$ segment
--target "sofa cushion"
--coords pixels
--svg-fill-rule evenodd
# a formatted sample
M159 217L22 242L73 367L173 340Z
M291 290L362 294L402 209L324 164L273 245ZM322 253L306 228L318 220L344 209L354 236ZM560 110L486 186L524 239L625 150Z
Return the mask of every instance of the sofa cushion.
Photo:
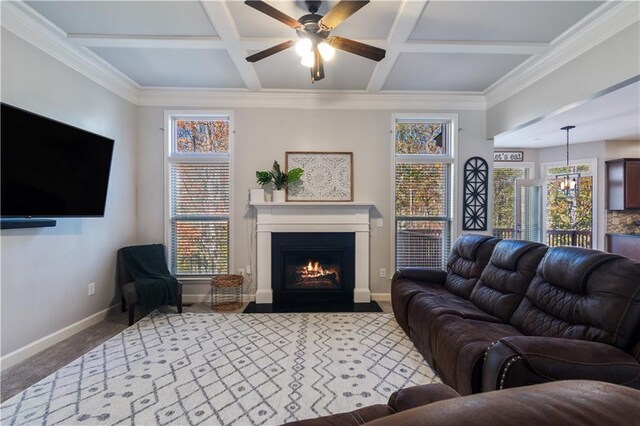
M514 327L506 324L467 319L453 315L442 315L435 319L431 328L432 338L431 349L435 359L435 367L438 374L444 383L456 389L461 395L465 395L480 391L482 378L482 361L485 352L490 345L503 337L521 335Z
M630 350L640 323L640 263L615 255L588 249L573 247L555 247L550 248L537 269L536 274L529 286L522 301L512 316L509 322L522 333L526 335L568 338L600 342L614 345L625 350Z
M447 264L447 278L445 282L445 287L452 293L458 296L468 299L483 270L487 265L494 248L500 240L490 236L471 234L466 234L461 236L456 240Z
M409 335L426 360L433 366L435 361L431 352L432 326L436 318L443 315L455 315L463 318L480 320L491 322L502 322L499 318L493 316L481 310L468 300L451 294L441 294L419 293L409 302L408 310Z
M518 240L504 240L497 243L489 262L472 292L470 298L471 302L484 311L506 322L511 316L524 295L541 259L547 251L547 246L537 243Z

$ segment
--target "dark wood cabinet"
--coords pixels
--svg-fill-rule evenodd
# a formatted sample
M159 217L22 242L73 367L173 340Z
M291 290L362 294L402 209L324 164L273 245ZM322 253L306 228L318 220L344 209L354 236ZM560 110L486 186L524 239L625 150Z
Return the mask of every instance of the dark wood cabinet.
M607 210L640 209L640 158L624 158L615 160L606 161L607 179Z
M640 235L626 234L607 234L607 251L616 254L627 257L633 260L640 261Z

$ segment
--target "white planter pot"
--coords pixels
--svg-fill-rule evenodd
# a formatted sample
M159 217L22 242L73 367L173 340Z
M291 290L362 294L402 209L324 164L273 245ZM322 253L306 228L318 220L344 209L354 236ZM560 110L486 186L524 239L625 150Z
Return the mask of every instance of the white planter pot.
M274 190L273 193L273 202L285 202L285 190Z
M265 200L265 196L264 189L251 189L250 192L250 201L253 202L264 202Z

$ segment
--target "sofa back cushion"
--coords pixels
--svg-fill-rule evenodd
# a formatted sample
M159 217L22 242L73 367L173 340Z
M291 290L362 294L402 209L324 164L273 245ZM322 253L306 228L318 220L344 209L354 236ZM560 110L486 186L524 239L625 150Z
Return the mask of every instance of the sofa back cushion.
M640 325L640 263L615 255L594 250L574 247L555 247L549 249L540 264L522 300L510 320L511 324L525 335L557 337L601 342L614 345L624 350L631 352L636 331Z
M468 299L482 272L487 265L494 249L496 245L500 240L494 237L484 235L468 234L464 234L458 238L453 247L447 265L447 277L445 283L445 288L455 295Z
M488 264L482 273L478 282L471 293L470 300L480 309L507 322L522 299L532 279L541 260L549 247L539 243L517 240L503 240L498 243L495 248Z

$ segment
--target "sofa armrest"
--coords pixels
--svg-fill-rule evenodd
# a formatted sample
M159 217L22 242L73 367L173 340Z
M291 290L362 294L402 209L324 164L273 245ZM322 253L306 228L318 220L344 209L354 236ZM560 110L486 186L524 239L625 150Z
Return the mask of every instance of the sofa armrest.
M448 386L440 383L432 384L416 386L401 389L393 393L389 398L388 405L397 412L403 411L421 406L427 405L434 402L461 397L456 391Z
M483 367L483 391L487 391L536 383L572 379L596 380L635 387L640 387L640 363L629 354L611 345L595 342L560 338L529 336L514 336L501 339L487 350Z
M443 270L413 267L411 268L405 268L397 271L393 276L392 281L395 281L401 279L409 279L409 280L426 282L444 285L447 276L447 272Z

